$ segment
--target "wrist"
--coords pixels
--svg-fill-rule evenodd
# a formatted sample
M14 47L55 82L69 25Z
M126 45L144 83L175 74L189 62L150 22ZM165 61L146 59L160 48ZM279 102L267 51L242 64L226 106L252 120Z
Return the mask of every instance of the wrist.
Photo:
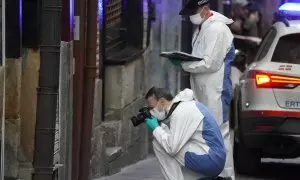
M151 128L152 133L153 132L158 128L158 125L154 126Z
M164 130L159 126L157 126L152 132L152 133L154 137L159 133Z

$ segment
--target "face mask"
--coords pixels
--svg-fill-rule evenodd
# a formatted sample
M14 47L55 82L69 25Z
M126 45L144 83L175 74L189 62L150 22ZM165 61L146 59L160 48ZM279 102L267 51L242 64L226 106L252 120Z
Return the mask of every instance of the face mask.
M166 111L164 110L159 111L157 107L155 108L150 111L151 115L158 119L159 120L164 120L166 117Z
M201 12L202 14L203 9L202 9L200 13L193 15L189 17L191 22L196 25L199 25L203 23L204 20L205 19L200 16Z

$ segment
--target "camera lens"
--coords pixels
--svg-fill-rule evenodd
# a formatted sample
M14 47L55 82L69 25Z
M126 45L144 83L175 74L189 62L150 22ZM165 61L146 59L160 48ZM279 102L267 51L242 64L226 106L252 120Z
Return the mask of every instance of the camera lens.
M135 116L131 118L131 121L134 127L138 126L138 125L142 123L140 122L139 121L138 117Z
M145 119L151 117L151 114L148 107L144 107L139 110L140 113L133 117L131 119L133 126L135 126L135 127L145 122Z

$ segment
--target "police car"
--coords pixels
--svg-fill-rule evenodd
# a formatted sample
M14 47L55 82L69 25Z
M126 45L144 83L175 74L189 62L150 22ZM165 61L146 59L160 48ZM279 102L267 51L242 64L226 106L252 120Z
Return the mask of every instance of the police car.
M276 16L276 22L269 30L262 41L254 62L250 64L240 78L239 83L236 87L234 95L234 109L235 123L234 121L235 137L234 153L235 167L239 173L250 174L257 172L259 168L261 158L295 158L300 156L300 20L296 20L300 15L300 4L292 3L286 3L281 6Z

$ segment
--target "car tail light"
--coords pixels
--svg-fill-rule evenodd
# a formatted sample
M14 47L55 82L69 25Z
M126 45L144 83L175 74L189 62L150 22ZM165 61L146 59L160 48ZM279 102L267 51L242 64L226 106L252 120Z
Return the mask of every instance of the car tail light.
M258 71L251 71L249 75L249 78L255 79L256 85L259 88L275 88L292 89L300 85L300 78L296 77L287 76L272 74L264 72Z
M271 79L269 75L263 74L256 74L255 77L257 86L258 85L263 85L270 84L271 83Z

